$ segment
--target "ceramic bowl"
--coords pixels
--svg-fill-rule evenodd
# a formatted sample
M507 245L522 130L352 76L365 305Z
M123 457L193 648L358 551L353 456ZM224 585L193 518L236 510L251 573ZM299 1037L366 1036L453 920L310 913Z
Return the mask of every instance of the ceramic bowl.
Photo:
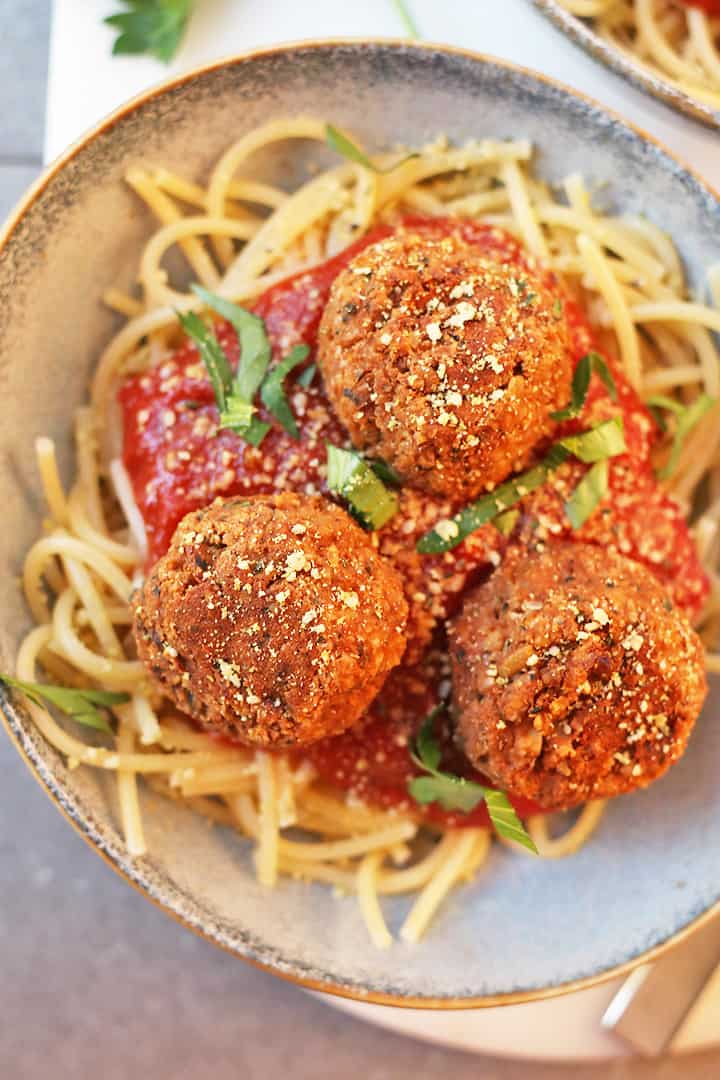
M215 64L151 91L113 114L51 167L10 219L0 250L0 377L5 408L0 433L0 496L6 524L0 532L0 666L7 671L30 620L17 583L24 553L41 527L43 512L32 442L42 432L58 440L66 477L71 469L71 412L85 397L89 374L115 322L98 301L106 284L130 285L138 250L154 225L121 181L130 163L159 161L190 177L204 175L231 140L272 117L301 113L321 115L354 131L372 147L422 143L441 132L458 141L471 136L528 137L538 145L538 169L551 181L580 170L621 211L647 214L675 237L694 287L720 251L720 205L713 194L654 142L591 102L528 71L470 53L404 43L355 41L284 46ZM178 806L144 792L150 855L130 860L119 833L111 778L82 768L73 771L38 735L21 709L2 701L8 733L40 782L87 841L126 879L177 919L233 953L310 987L367 1000L416 1006L470 1007L550 995L609 976L686 931L720 899L720 847L716 825L720 812L720 698L712 695L685 759L651 790L614 802L593 841L574 859L544 862L514 855L498 845L479 881L456 890L419 948L399 944L382 953L371 948L354 900L337 900L327 888L286 881L270 892L256 882L247 844ZM261 163L282 182L293 182L293 172L325 160L324 149L301 147ZM399 897L387 905L391 927L397 930L409 901Z
M720 128L720 111L694 98L678 88L628 53L612 45L593 29L592 20L582 19L570 13L556 0L532 0L533 4L554 23L557 27L586 52L609 68L617 72L639 88L648 92L671 107L714 128Z

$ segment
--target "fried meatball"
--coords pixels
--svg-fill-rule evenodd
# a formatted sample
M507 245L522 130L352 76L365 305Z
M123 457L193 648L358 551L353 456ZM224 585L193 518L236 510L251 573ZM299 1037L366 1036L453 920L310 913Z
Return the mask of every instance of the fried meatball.
M207 729L259 746L303 745L346 730L361 717L404 652L407 607L398 575L374 550L370 539L343 510L321 498L288 493L248 498L217 499L209 507L186 516L175 531L169 551L157 563L134 600L134 631L140 656L160 691Z
M671 602L663 588L645 568L621 556L579 542L550 545L538 553L515 553L488 581L471 593L449 629L458 736L470 761L491 780L513 794L527 797L547 808L567 808L589 799L615 796L649 784L681 757L707 691L702 644L683 614Z
M401 230L362 251L335 280L320 325L318 358L329 399L356 447L391 464L407 484L466 502L524 466L539 440L552 431L550 412L568 403L573 365L569 329L560 303L541 273L503 261L471 244L458 233L431 235Z

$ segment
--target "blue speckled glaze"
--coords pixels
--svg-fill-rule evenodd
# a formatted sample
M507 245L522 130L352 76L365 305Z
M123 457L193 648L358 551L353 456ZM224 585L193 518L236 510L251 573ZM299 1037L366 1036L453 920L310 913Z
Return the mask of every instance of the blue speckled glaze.
M603 199L615 210L646 214L675 237L695 288L720 250L720 206L712 193L659 148L601 109L527 72L464 53L400 43L353 42L281 48L226 62L149 95L91 135L40 185L10 229L0 256L0 387L11 404L0 432L0 491L7 527L0 531L1 668L7 670L29 621L16 580L24 552L39 528L42 512L32 454L34 436L48 432L60 441L65 469L70 469L70 411L84 398L88 374L115 322L97 301L107 283L129 284L140 245L153 226L121 183L130 162L162 162L189 176L204 174L230 140L271 117L300 113L322 115L353 130L373 147L420 143L442 132L459 141L471 136L529 137L538 146L537 169L552 181L578 170L592 183L603 183ZM597 835L575 858L546 863L496 848L479 881L456 890L421 946L373 951L353 900L336 900L326 888L285 881L272 893L255 883L248 846L183 809L146 793L150 856L132 862L122 848L110 778L79 769L71 772L34 731L22 712L2 702L10 733L49 792L86 837L152 899L223 947L289 977L335 992L417 1005L473 1006L560 991L572 982L596 979L678 934L720 899L720 847L716 824L720 814L720 699L714 690L685 759L652 790L613 802ZM301 144L295 153L260 163L284 180L310 161L328 161L324 149ZM396 930L410 901L397 897L386 906Z

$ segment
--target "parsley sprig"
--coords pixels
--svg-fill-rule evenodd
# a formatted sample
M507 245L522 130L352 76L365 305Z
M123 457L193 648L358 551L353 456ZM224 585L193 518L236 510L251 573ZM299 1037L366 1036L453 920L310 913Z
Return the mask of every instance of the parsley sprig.
M21 681L6 675L0 675L0 682L21 692L37 705L44 708L48 702L80 724L107 733L111 733L111 728L108 722L106 711L110 706L130 702L130 696L126 693L87 689L64 688L53 685Z
M515 841L537 855L537 849L505 793L473 782L440 769L442 752L434 735L434 721L446 706L441 704L431 711L424 721L411 752L412 761L427 775L413 778L408 785L409 794L421 805L436 802L445 810L469 813L484 800L492 823L497 833L504 838Z
M119 0L129 10L107 17L104 22L118 32L113 48L113 55L127 55L150 54L167 63L174 57L182 41L195 5L195 0Z

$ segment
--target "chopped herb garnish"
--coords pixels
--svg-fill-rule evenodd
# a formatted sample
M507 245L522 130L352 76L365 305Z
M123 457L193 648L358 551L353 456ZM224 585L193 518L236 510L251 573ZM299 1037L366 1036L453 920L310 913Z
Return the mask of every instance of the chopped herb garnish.
M120 0L130 10L105 18L105 23L117 31L118 35L113 46L113 55L132 54L150 54L167 63L175 56L183 37L196 0Z
M562 421L577 417L581 412L586 400L592 374L596 373L605 386L612 400L617 401L617 391L613 377L604 359L598 354L594 352L588 352L578 361L573 376L571 391L571 401L564 409L550 414L553 420Z
M396 494L388 490L370 465L356 452L343 449L327 444L327 461L328 467L327 482L329 490L345 499L349 504L350 511L364 528L372 530L379 529L393 517L398 509L398 498Z
M210 292L201 286L194 284L192 289L203 301L206 305L231 323L237 335L240 348L240 361L235 379L237 393L246 400L251 401L261 384L269 365L271 357L271 348L264 322L260 317L246 309Z
M579 483L565 504L565 510L573 529L579 529L590 516L607 494L609 474L608 459L597 461L591 466Z
M558 298L554 301L553 308L553 316L556 321L561 319L563 314L563 301Z
M382 482L391 486L399 487L402 482L401 478L394 468L381 459L368 459L368 463L375 474Z
M355 144L334 126L326 124L326 144L334 151L349 160L361 165L373 172L383 175L393 171L410 160L420 156L417 152L411 153L392 165L384 168L375 165L369 157Z
M668 479L676 470L685 439L701 419L716 403L717 399L711 397L705 393L701 393L689 406L668 397L659 395L649 398L646 403L651 410L662 432L668 431L668 423L663 415L663 411L672 413L675 417L675 428L673 442L668 459L664 466L657 471L658 478L662 480Z
M317 364L311 364L298 376L297 384L307 389L312 383L317 372Z
M417 549L420 554L437 554L454 548L480 527L496 518L545 483L549 475L571 456L585 463L594 463L622 453L626 450L622 418L614 418L579 434L565 437L553 444L544 459L531 469L500 485L492 492L483 496L465 508L453 518L439 523L418 542Z
M517 507L504 512L493 519L493 524L501 534L506 537L510 535L515 527L519 518L520 513Z
M434 529L423 536L416 546L420 554L436 554L452 549L483 525L498 517L525 496L536 490L546 482L548 475L570 456L570 452L556 443L539 464L513 479L499 486L492 492L483 496L467 507L452 519L439 523Z
M237 393L229 361L217 338L195 313L183 314L178 312L178 317L184 330L197 347L208 372L220 415L220 426L233 431L252 445L258 446L271 426L259 420L255 415L257 411L251 400Z
M193 290L207 306L231 323L237 335L240 349L240 359L232 386L232 396L243 402L251 404L262 383L270 364L271 348L263 320L246 309L210 292L201 286L193 284ZM261 443L270 426L253 415L245 427L232 428L244 440L256 446Z
M131 697L126 693L86 689L64 688L51 685L25 682L0 674L0 681L20 691L37 705L44 708L48 702L57 707L60 711L74 719L77 723L111 734L111 729L104 710L111 706L129 702Z
M221 412L225 409L226 401L232 390L232 370L224 351L217 339L198 315L194 313L183 314L178 312L178 317L185 333L191 338L197 347L208 373L218 408Z
M624 427L622 418L615 417L576 435L571 435L558 440L558 445L562 446L576 458L585 463L594 463L624 453L627 449L624 436Z
M484 801L494 828L499 835L519 843L537 855L537 849L505 793L492 789L439 769L442 754L433 732L434 721L445 706L441 705L433 710L425 720L417 737L411 756L416 765L428 775L414 778L408 784L408 792L420 805L436 802L445 810L469 813Z
M285 430L289 434L295 439L299 438L299 430L285 393L283 382L287 375L307 358L309 351L308 345L298 345L293 348L288 355L269 371L261 388L261 398L267 409L279 422Z

